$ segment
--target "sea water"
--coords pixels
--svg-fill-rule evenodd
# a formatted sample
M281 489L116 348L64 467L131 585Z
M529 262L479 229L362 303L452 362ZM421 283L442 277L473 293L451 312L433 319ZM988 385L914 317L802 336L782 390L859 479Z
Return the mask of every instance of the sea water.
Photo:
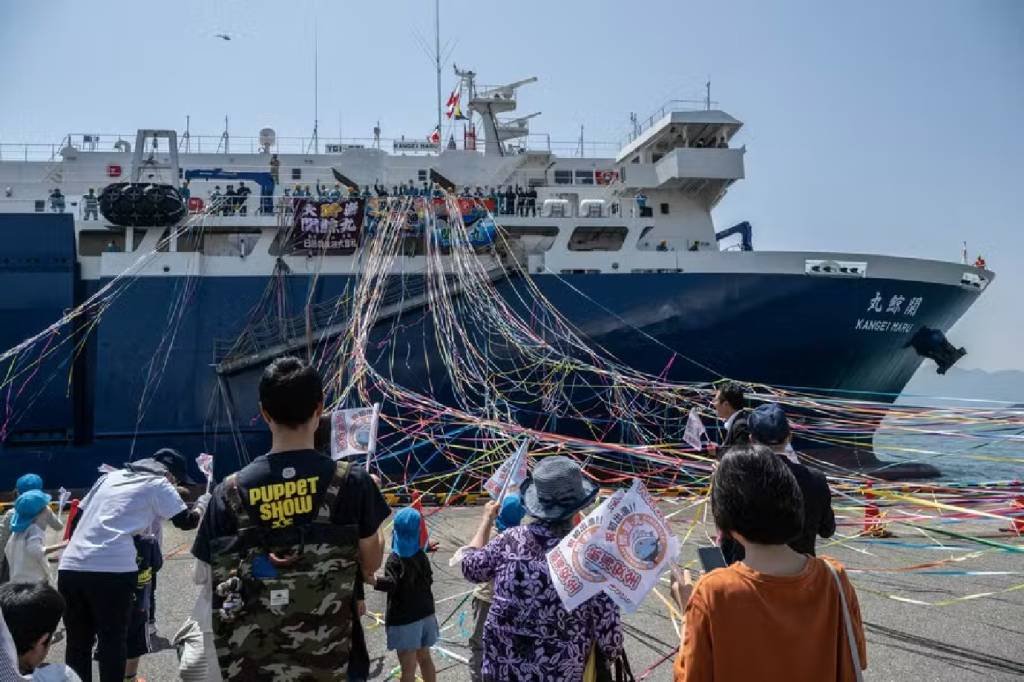
M874 443L876 455L885 460L916 461L931 463L942 472L942 480L975 483L1024 479L1024 409L1001 406L989 408L972 405L969 413L953 409L947 404L936 411L930 411L927 416L908 420L905 416L895 420L887 418L876 433ZM918 433L909 433L907 427L922 431Z

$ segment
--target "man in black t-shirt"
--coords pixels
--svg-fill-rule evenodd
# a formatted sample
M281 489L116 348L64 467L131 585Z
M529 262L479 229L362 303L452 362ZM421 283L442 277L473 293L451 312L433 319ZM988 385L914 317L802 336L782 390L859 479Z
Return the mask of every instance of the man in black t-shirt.
M314 439L323 408L322 383L315 370L296 358L286 357L274 361L265 371L259 385L260 412L272 431L272 447L270 452L257 458L237 473L236 479L242 504L252 522L269 529L286 529L312 525L336 470L336 463L314 450ZM359 581L364 576L371 576L381 567L384 544L380 527L390 514L390 509L370 475L362 467L351 465L343 480L330 516L331 524L356 528L358 535ZM217 539L238 533L239 522L223 483L215 489L192 548L193 555L202 562L213 563ZM352 660L368 657L353 599L353 621L352 647Z

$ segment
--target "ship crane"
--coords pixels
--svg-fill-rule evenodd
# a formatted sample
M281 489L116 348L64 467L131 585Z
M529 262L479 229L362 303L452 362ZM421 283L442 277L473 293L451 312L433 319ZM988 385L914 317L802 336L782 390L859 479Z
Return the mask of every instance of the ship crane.
M515 138L524 137L529 134L529 128L528 121L540 115L541 112L536 112L529 115L509 120L497 122L496 132L499 142L502 143Z
M504 155L504 141L528 135L527 121L541 112L503 122L497 119L497 114L512 112L517 108L516 93L521 86L536 82L538 77L531 77L499 86L490 86L478 92L475 83L476 73L471 70L461 70L455 65L455 74L461 79L469 97L469 109L480 116L483 124L485 140L485 154Z

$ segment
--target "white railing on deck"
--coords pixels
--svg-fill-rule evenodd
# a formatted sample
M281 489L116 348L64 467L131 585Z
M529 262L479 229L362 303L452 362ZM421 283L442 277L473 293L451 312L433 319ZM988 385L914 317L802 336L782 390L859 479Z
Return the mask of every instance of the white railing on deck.
M350 148L378 149L392 155L434 154L434 150L394 150L394 143L427 141L419 138L346 138L278 137L266 151L258 137L244 136L220 136L178 133L178 153L229 154L254 154L263 153L305 155L332 155ZM0 142L0 161L61 161L60 152L68 145L81 152L114 152L117 142L126 142L133 147L135 143L135 133L70 133L59 143L24 143ZM506 153L512 155L526 151L544 151L563 157L614 157L619 145L613 142L584 140L582 147L579 140L553 140L549 134L537 133L505 141ZM482 154L486 147L480 128L477 128L476 151ZM460 132L454 135L458 150L463 148L463 140ZM447 135L441 145L442 150L447 147Z
M625 146L640 136L657 122L670 113L681 112L706 111L719 106L718 102L705 100L670 100L654 111L649 117L637 122L635 130L631 132L620 146Z

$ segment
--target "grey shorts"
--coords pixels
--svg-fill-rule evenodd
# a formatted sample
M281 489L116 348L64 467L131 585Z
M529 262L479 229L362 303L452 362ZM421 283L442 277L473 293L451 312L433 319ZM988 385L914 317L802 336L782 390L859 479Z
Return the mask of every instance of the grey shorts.
M387 650L406 651L432 647L439 639L439 628L435 615L430 615L418 621L409 624L394 626L386 626Z

